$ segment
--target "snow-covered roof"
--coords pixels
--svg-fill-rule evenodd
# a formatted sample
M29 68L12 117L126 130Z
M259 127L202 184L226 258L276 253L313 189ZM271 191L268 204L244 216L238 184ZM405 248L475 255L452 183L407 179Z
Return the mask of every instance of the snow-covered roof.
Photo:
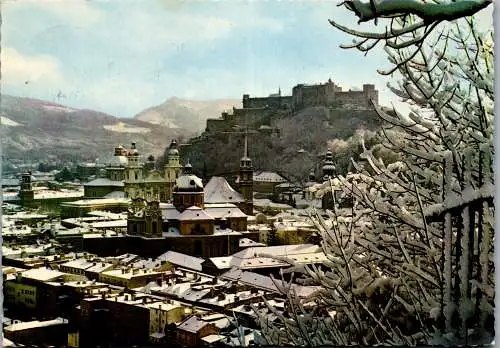
M93 263L83 258L79 259L72 260L62 264L60 265L62 266L70 268L75 268L85 270L93 266Z
M34 194L34 199L46 199L63 198L68 198L81 197L85 196L83 190L49 190L44 189L42 190L36 191Z
M93 265L86 269L86 271L100 273L104 271L109 270L112 268L113 268L113 264L104 262L96 262L95 265Z
M181 213L178 219L181 221L202 220L212 220L215 219L204 210L200 208L195 206L191 206L185 210Z
M192 317L189 317L180 324L177 328L180 330L189 331L187 332L195 333L199 332L202 328L209 324L195 316L190 316Z
M226 279L240 282L244 284L250 285L261 289L273 292L280 292L276 284L281 285L281 280L277 279L274 280L270 277L262 275L257 273L245 271L236 268L232 268L232 269L225 273L220 276L221 279ZM298 296L303 297L308 296L319 289L319 287L311 286L303 286L295 284L292 284L292 288L296 292Z
M205 203L223 203L227 202L234 203L244 202L244 199L242 195L231 187L224 177L212 177L206 185L204 189L204 199Z
M202 338L200 339L208 344L213 343L223 340L225 337L221 335L213 334L211 335L206 336Z
M247 217L247 215L242 212L238 207L232 204L226 204L222 205L205 205L205 211L214 218L218 219L227 218L232 218Z
M56 319L45 321L38 321L38 320L27 322L22 322L13 324L8 326L3 329L6 331L15 331L31 329L39 327L44 327L51 326L55 325L68 324L68 320L63 318L56 318Z
M262 208L270 208L280 210L284 210L293 209L293 207L287 204L279 203L272 202L271 200L267 199L254 199L253 202L254 206Z
M121 220L103 221L94 222L90 224L93 228L99 228L97 229L106 228L111 228L115 227L119 228L123 228L127 227L127 222L126 218Z
M194 190L203 189L203 184L201 179L195 175L191 174L187 174L189 175L182 175L178 178L176 180L176 185L178 189L181 189L186 190L190 189Z
M236 231L233 230L229 228L225 228L223 229L216 225L214 231L213 235L242 235L242 232Z
M125 198L125 193L122 191L113 191L102 197L105 198Z
M127 166L128 162L128 160L126 156L113 156L113 157L109 164L110 167L123 167Z
M9 178L3 178L1 179L2 187L7 187L11 186L12 187L20 186L20 181L19 179Z
M228 269L233 267L237 267L241 269L251 269L271 267L281 267L289 264L276 258L286 258L296 263L321 263L327 259L319 246L308 244L300 244L298 245L268 246L266 247L250 247L234 254L228 257L215 257L210 259L218 269Z
M157 260L170 262L175 265L199 271L202 271L202 263L206 260L199 258L184 254L173 251L168 251L158 257L157 256Z
M120 260L122 264L127 264L131 262L132 262L138 258L139 258L139 256L134 254L125 254L110 258L110 259Z
M124 183L121 181L114 181L107 178L98 178L96 179L84 184L84 186L107 186L124 187Z
M262 243L256 242L248 238L244 238L239 240L239 247L249 247L266 246Z
M111 212L105 211L96 210L94 211L88 212L87 215L91 216L108 218L111 219L115 220L126 219L126 214L119 214ZM116 192L118 191L113 191Z
M118 269L105 271L101 273L104 276L108 276L112 277L125 279L129 279L146 275L160 275L161 273L148 268L140 269L136 269L138 268L134 269L130 269L128 270Z
M38 268L30 269L21 273L23 278L31 279L41 281L52 281L56 280L61 277L63 277L65 273L43 267Z
M164 221L169 220L179 220L180 216L180 213L173 204L169 203L160 203L159 208L161 209L162 213L162 217Z
M180 308L182 308L179 303L175 304L160 302L155 302L147 305L148 308L153 309L164 311L169 311L173 309Z
M2 201L5 202L15 202L20 201L20 199L18 195L18 192L2 192Z
M93 199L81 200L70 202L61 203L61 206L96 206L110 204L127 204L131 202L131 200L126 198L100 198L96 199Z
M256 175L253 176L253 180L259 182L277 182L275 183L282 182L287 182L285 181L287 180L277 173L273 172L261 172L260 174Z

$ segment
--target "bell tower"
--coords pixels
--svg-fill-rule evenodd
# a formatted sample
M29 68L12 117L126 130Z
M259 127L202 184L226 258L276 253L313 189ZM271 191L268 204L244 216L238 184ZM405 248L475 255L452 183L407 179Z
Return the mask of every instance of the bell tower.
M325 180L327 180L329 176L330 177L334 177L335 175L335 166L333 160L333 156L332 151L328 150L325 156L324 164L322 168L324 181Z
M167 163L165 166L165 179L167 183L168 189L167 196L167 200L173 200L173 190L176 183L176 179L181 175L182 167L180 163L180 156L177 143L175 139L171 141L168 152Z
M141 161L141 157L136 147L136 142L132 143L127 156L128 162L125 173L124 187L125 195L126 197L133 198L138 196L142 193L141 188L143 181L143 167Z
M245 137L244 154L240 161L239 176L239 189L245 200L243 212L248 215L253 215L253 169L252 162L248 154L248 135L249 134L245 133Z
M34 199L34 192L32 183L31 172L27 172L22 174L21 184L20 186L19 197L22 203L29 201L33 201Z

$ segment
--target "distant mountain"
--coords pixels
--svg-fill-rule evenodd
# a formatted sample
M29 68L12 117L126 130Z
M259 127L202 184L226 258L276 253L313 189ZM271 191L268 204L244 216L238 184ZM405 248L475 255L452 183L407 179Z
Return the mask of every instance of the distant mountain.
M221 113L226 110L230 110L234 107L240 108L242 105L241 100L235 99L220 99L200 101L196 100L190 100L173 97L158 106L151 107L137 114L134 118L138 120L151 123L157 125L162 125L169 128L183 128L196 133L203 131L206 124L206 119L211 118L217 118L221 117Z
M182 128L171 128L160 125L153 126L149 123L135 119L125 118L119 118L103 113L91 110L70 108L62 105L40 100L3 95L1 101L1 137L4 160L63 161L71 160L75 161L99 159L103 161L110 158L113 154L114 147L119 144L127 145L135 141L139 150L146 155L152 154L156 156L161 154L172 138L189 136L194 134Z

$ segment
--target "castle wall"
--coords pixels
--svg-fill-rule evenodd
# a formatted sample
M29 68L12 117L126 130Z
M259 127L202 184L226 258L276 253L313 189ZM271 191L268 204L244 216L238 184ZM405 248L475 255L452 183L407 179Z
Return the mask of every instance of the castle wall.
M218 132L227 131L230 127L232 123L232 122L224 120L225 119L207 119L206 127L206 131L209 132Z
M267 107L277 109L287 108L291 107L292 99L290 96L281 96L259 97L255 97L251 98L244 94L243 101L243 108L262 108Z
M292 96L251 97L247 94L243 95L243 108L238 109L233 107L233 114L223 113L221 119L207 119L206 132L215 132L234 131L233 126L238 125L242 127L246 124L249 126L260 125L266 125L273 126L275 117L279 115L283 116L290 113L307 107L324 106L340 106L345 104L368 108L372 107L370 98L378 105L378 92L373 84L363 84L363 91L342 91L342 88L329 80L326 84L308 85L300 84L293 87Z
M349 92L344 92L336 93L336 100L341 104L350 104L362 106L366 106L366 107L370 106L369 101L365 92L361 91L347 91Z

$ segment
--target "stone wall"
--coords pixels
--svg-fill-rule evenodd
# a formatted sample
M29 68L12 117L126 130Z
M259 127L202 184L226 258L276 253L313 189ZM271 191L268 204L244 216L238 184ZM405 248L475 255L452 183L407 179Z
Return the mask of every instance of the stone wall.
M325 84L310 85L300 84L293 87L292 96L272 95L268 97L251 97L247 94L243 95L243 108L233 108L233 113L231 114L224 112L219 119L208 119L207 124L206 131L210 133L236 131L235 125L242 127L246 125L252 128L258 128L262 125L274 126L275 120L277 118L290 116L299 111L305 108L321 106L334 107L342 107L343 105L347 107L372 108L371 99L378 105L378 92L373 84L363 84L363 91L342 91L342 88L330 80Z
M259 97L254 97L250 98L249 94L245 94L243 97L243 108L263 108L267 107L275 109L284 109L291 108L292 104L292 96L285 96L277 95L279 96Z

